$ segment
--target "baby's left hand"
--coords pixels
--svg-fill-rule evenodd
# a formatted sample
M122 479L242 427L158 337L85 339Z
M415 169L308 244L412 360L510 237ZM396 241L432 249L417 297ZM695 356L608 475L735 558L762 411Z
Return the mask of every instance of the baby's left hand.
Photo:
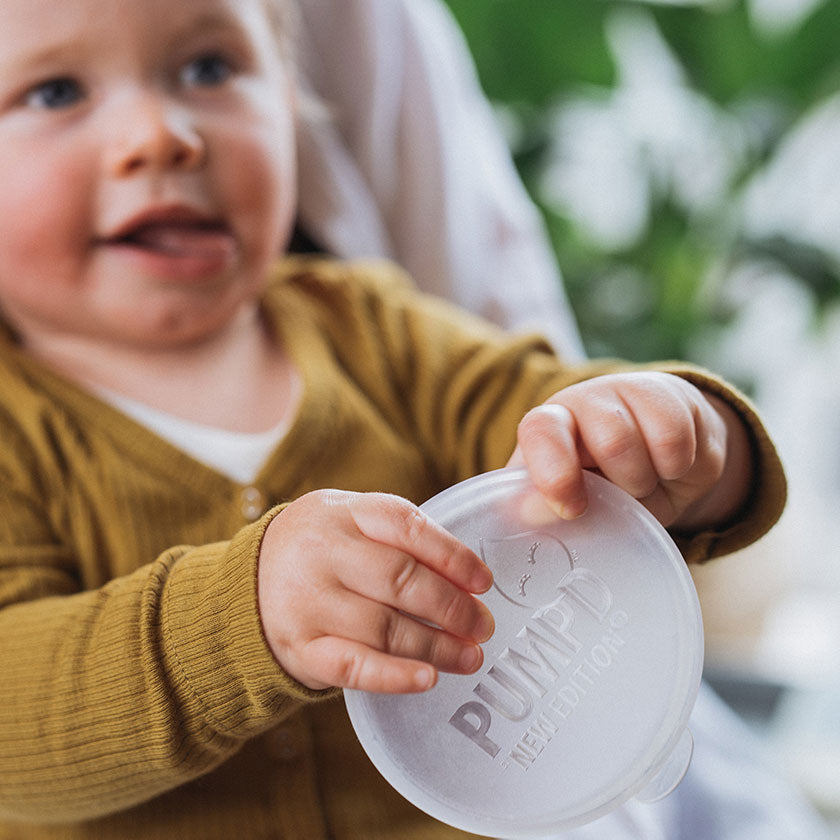
M581 516L587 506L582 469L596 470L643 503L663 525L684 529L696 529L722 522L734 514L747 498L752 474L751 454L746 429L737 414L722 399L704 393L679 376L652 371L601 376L563 389L540 406L529 411L518 426L518 446L507 465L526 466L536 487L562 518Z

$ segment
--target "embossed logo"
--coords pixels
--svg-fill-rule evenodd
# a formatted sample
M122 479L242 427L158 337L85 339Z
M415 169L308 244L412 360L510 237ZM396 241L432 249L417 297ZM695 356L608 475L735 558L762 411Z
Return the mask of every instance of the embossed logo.
M625 641L622 631L630 621L626 611L614 608L614 595L606 581L587 567L575 567L576 552L570 552L561 541L546 533L532 531L501 539L479 541L481 554L496 576L495 587L508 601L528 611L524 624L492 662L488 662L473 690L449 718L448 723L504 769L514 765L527 771L588 693L596 691L603 674L621 656ZM511 736L493 723L499 719L522 726Z
M563 543L551 534L537 531L530 531L500 539L478 540L482 558L494 574L494 587L510 602L532 611L548 606L557 599L564 576L574 567L572 555Z

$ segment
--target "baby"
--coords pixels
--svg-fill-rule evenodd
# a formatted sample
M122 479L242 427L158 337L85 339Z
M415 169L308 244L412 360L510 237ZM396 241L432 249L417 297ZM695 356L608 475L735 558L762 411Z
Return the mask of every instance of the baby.
M436 300L420 297L390 265L280 259L295 219L295 88L287 10L280 0L64 0L8 0L0 5L0 438L0 668L0 838L440 838L462 836L416 811L385 785L356 745L337 692L342 686L389 693L432 688L440 670L469 674L482 666L481 644L493 633L493 618L475 596L491 586L491 574L475 554L425 517L415 504L469 475L508 464L523 465L558 516L575 518L586 509L582 470L595 469L643 502L675 534L690 561L725 553L756 539L776 520L784 500L784 479L771 443L749 403L721 381L690 366L562 365L536 337L510 337Z

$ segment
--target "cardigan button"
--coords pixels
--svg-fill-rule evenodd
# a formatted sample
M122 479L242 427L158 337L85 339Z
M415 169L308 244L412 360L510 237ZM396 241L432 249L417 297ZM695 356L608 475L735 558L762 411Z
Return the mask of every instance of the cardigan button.
M241 513L245 519L252 522L257 520L265 511L266 507L265 499L262 493L258 488L252 486L242 489L240 496L240 507Z

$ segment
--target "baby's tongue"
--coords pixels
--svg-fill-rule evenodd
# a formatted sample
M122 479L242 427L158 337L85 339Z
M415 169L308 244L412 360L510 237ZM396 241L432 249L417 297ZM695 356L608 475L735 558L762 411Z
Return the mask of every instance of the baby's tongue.
M133 244L146 249L173 256L200 256L204 257L221 256L228 253L233 246L233 241L229 232L219 227L203 227L195 225L166 223L145 226L133 234L129 239Z

